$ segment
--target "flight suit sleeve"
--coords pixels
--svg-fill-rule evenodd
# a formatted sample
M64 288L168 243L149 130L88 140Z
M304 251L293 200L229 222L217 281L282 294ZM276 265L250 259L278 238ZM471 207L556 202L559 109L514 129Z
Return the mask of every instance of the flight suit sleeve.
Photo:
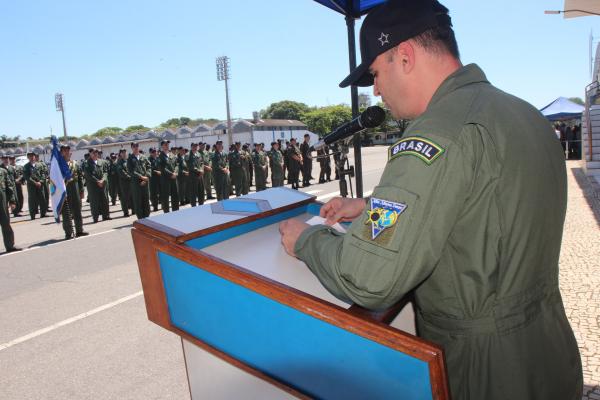
M379 185L375 188L363 214L353 221L347 233L341 235L331 228L323 225L313 226L304 231L297 241L294 250L299 259L304 261L327 289L339 298L373 310L391 306L431 274L439 260L451 231L461 212L471 187L475 163L470 145L461 140L463 133L455 141L429 134L425 139L440 148L435 159L427 160L415 152L405 151L394 157L390 154ZM396 211L396 219L388 218L384 229L371 221L380 215Z

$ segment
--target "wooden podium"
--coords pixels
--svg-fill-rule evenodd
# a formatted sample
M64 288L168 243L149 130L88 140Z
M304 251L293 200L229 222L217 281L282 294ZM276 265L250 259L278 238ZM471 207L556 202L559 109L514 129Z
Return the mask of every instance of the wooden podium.
M406 332L414 332L412 309L402 304L381 312L372 312L343 302L331 295L302 262L286 254L280 242L278 223L289 218L308 219L319 213L320 204L309 194L285 188L275 188L241 197L135 221L132 232L148 316L151 321L181 336L191 396L195 399L268 399L293 398L350 399L449 399L449 391L441 347Z

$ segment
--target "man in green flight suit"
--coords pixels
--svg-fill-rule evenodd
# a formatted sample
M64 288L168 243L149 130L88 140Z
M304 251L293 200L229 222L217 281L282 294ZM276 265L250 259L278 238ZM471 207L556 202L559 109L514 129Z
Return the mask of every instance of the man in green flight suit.
M119 195L121 208L123 213L123 217L129 217L130 213L130 208L134 213L131 191L131 176L127 167L127 149L120 149L118 155L119 159L116 163L116 170L119 181Z
M81 201L84 197L83 174L77 162L71 160L72 153L69 145L60 145L60 152L67 164L71 173L71 178L66 181L66 195L61 212L62 220L62 226L65 233L65 239L71 239L74 237L73 222L75 226L75 237L87 236L89 234L83 230L82 205Z
M149 191L148 189L151 173L148 162L146 162L145 157L140 154L139 147L139 143L131 142L131 149L132 153L129 156L127 162L127 171L131 177L130 185L131 187L131 195L134 206L133 209L138 219L147 218L150 214Z
M90 153L90 157L85 165L84 172L88 187L91 212L94 223L97 223L100 215L104 221L111 220L109 209L107 189L107 171L103 164L99 159L99 152L97 149L93 149Z
M214 199L212 195L212 162L212 158L211 154L209 150L210 145L204 143L200 143L199 148L199 152L202 156L204 167L204 171L203 182L207 200Z
M7 253L18 251L22 250L14 246L14 234L10 224L10 211L13 211L16 206L16 194L12 189L9 180L8 172L4 169L0 167L0 225L5 249Z
M250 173L251 167L252 162L248 144L244 144L241 149L240 154L241 152L241 161L243 173L244 174L242 182L242 195L248 194L250 189L251 183Z
M271 149L269 153L269 157L271 169L272 181L272 187L276 187L283 186L284 182L284 167L283 156L279 149L279 142L271 142Z
M222 141L217 141L215 145L215 150L212 156L212 163L213 179L217 196L217 200L229 199L229 166L227 156L227 154L223 152L223 145Z
M160 199L162 209L164 213L168 213L171 207L173 211L179 210L179 199L177 182L178 170L178 163L176 155L175 155L169 151L169 147L170 141L164 139L161 143L161 151L159 157L159 164L161 175L161 179L160 186L161 190Z
M352 220L348 233L340 234L325 224L311 227L295 219L280 224L285 250L303 260L327 289L338 297L370 309L382 309L395 303L414 289L418 335L444 347L452 399L550 399L573 400L582 398L581 363L575 338L566 317L558 285L558 262L566 205L566 175L563 153L550 124L534 107L493 87L477 64L462 65L447 9L435 0L390 1L373 9L363 23L360 35L362 62L340 85L374 86L374 95L381 96L394 117L412 120L403 137L389 148L387 165L369 200L335 198L322 207L321 214L328 222Z
M28 207L31 220L34 220L39 208L39 210L41 219L45 217L47 212L45 196L43 189L42 174L35 160L35 153L29 151L27 154L29 161L24 167L23 172L23 178L27 184Z
M198 151L199 143L191 143L191 150L187 158L187 166L189 173L187 184L188 198L192 207L194 207L198 204L203 205L205 200L204 181L204 159L201 153Z

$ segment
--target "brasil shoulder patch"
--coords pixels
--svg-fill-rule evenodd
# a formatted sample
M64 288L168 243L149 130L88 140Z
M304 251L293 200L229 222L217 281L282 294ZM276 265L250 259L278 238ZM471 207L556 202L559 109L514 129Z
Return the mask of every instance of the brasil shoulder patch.
M444 153L445 149L431 140L420 137L408 137L400 140L388 148L388 161L400 156L409 155L415 156L423 161L427 164L430 165L440 156Z

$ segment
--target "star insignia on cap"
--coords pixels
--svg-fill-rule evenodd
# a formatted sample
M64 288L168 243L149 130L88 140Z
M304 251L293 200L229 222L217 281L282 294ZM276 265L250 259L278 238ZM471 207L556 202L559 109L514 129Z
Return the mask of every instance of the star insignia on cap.
M389 43L388 36L389 38L389 34L386 34L382 32L378 40L380 41L381 45L382 46L383 46L387 43Z

